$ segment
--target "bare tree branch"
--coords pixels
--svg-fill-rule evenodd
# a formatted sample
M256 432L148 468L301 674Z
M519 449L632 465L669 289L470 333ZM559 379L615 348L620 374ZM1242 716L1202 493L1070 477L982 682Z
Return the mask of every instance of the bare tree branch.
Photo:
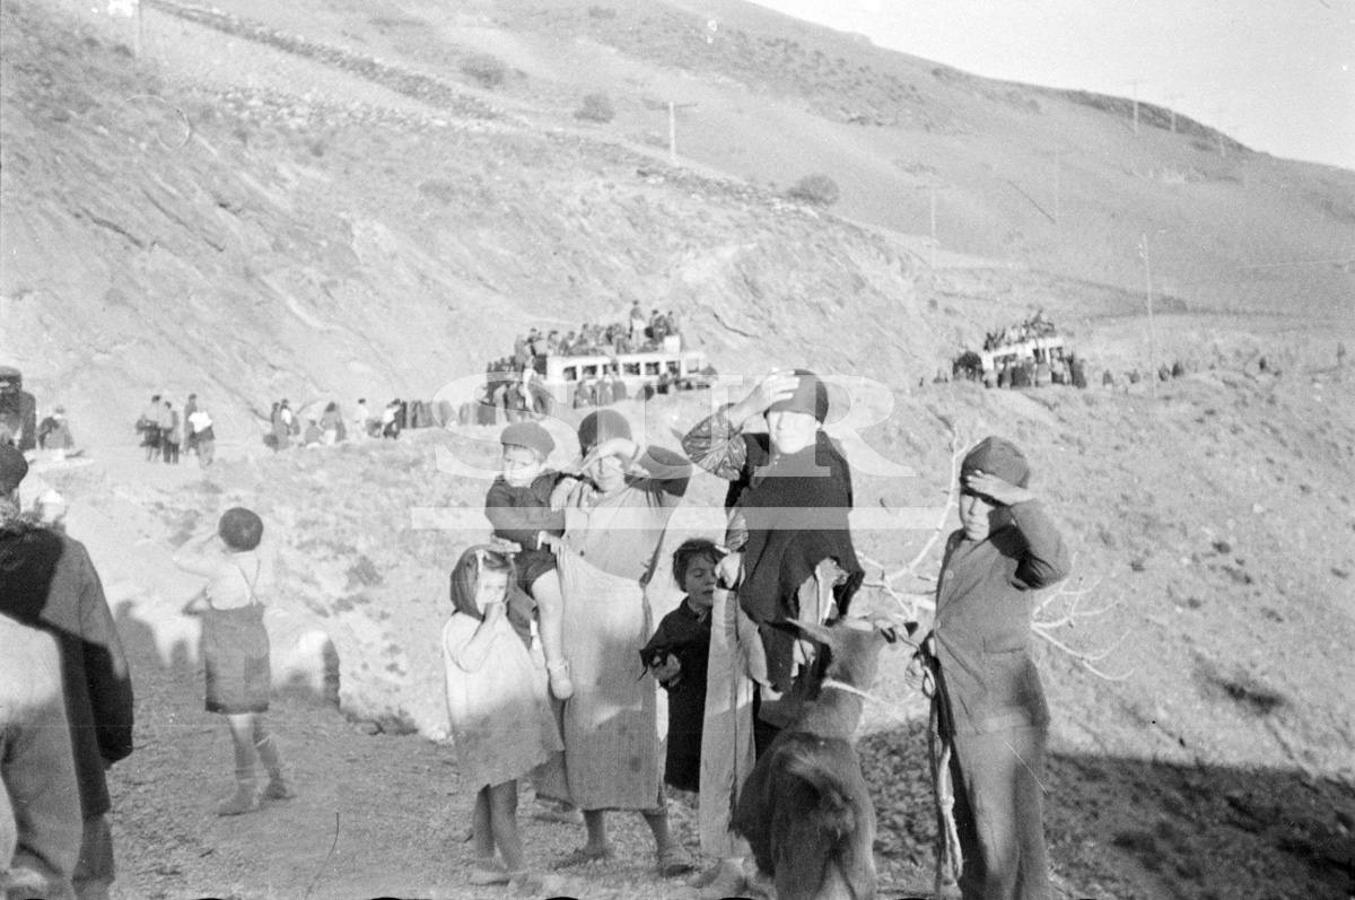
M1120 601L1113 601L1098 607L1084 608L1083 603L1100 586L1101 578L1083 588L1081 579L1076 588L1066 584L1051 592L1036 605L1030 628L1036 635L1073 659L1076 663L1103 680L1124 682L1133 674L1132 670L1119 674L1110 674L1096 665L1109 657L1124 641L1129 632L1122 633L1110 646L1098 651L1079 650L1054 634L1058 629L1076 626L1085 620L1104 615L1120 605ZM1063 610L1062 615L1055 615L1060 606Z
M953 426L949 426L951 431L951 464L949 478L947 485L947 499L940 513L936 524L928 540L911 562L893 576L897 578L906 574L916 578L916 569L929 554L944 530L951 510L958 502L959 486L959 470L966 448L958 431Z

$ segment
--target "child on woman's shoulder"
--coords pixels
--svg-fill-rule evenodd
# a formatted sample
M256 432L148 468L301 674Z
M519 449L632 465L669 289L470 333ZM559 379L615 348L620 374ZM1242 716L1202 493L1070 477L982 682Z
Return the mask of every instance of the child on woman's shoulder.
M563 748L547 694L545 671L521 635L508 620L507 600L516 575L510 556L481 545L466 550L451 573L450 595L454 611L443 630L442 640L449 718L463 782L477 790L473 816L473 836L476 860L469 879L474 886L514 882L525 890L535 890L539 882L528 873L516 822L517 781Z
M701 751L711 630L711 614L717 582L716 568L725 554L714 542L704 539L691 539L682 544L673 555L673 576L686 595L678 607L664 617L656 631L641 653L642 658L656 679L668 692L668 730L665 783L678 790L699 792Z
M536 422L517 422L509 425L502 433L501 475L495 479L486 496L485 512L493 527L494 537L516 543L521 549L517 556L518 586L536 601L540 636L552 693L560 700L568 699L574 692L562 646L563 599L552 548L564 531L564 513L551 508L550 496L560 477L558 473L545 468L545 462L554 448L554 441L546 430Z

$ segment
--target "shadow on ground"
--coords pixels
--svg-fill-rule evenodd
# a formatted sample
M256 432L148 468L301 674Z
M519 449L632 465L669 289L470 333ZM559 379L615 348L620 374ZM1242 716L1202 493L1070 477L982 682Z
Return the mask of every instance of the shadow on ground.
M1182 764L1054 751L1047 770L1046 827L1057 886L1066 897L1153 897L1207 900L1211 898L1346 897L1355 892L1355 785L1291 770ZM859 744L865 775L874 788L879 824L878 852L886 896L902 896L912 885L930 885L935 827L932 815L931 784L922 761L926 759L926 723L914 722L903 728L864 736Z

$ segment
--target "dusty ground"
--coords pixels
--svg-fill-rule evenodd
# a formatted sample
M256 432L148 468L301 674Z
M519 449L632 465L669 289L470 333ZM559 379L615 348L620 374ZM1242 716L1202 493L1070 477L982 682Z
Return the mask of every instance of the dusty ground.
M1076 650L1115 649L1096 666L1123 681L1106 681L1051 644L1041 651L1056 719L1046 818L1053 862L1063 897L1342 897L1352 889L1351 825L1355 812L1345 654L1355 623L1349 605L1351 499L1338 488L1315 497L1314 484L1335 485L1355 448L1355 417L1337 372L1297 373L1267 380L1222 370L1163 386L1160 401L1116 391L999 393L942 385L901 401L895 417L910 425L874 438L886 454L911 458L924 476L911 487L864 473L858 480L858 504L904 503L938 489L944 473L943 427L929 408L945 410L962 431L988 427L1016 436L1049 473L1038 480L1078 556L1073 589L1093 588L1092 605L1115 604L1111 613L1051 632ZM435 641L446 569L472 534L424 533L411 526L410 503L474 506L476 484L438 472L436 449L468 455L465 435L413 431L403 441L247 458L256 449L238 445L209 473L141 463L132 448L112 448L86 465L37 472L72 498L71 527L96 553L133 658L138 687L138 753L112 772L123 897L484 896L464 885L468 847L457 840L469 807L448 745L427 739L440 701ZM240 820L214 817L213 800L229 787L229 747L224 727L200 708L200 677L191 658L191 634L172 610L192 588L166 579L163 556L222 507L248 496L277 527L285 558L310 556L320 583L335 558L371 573L335 596L294 567L273 616L309 616L338 639L346 715L302 689L281 697L272 716L302 795ZM884 883L903 897L929 884L932 834L920 701L902 656L889 657L863 727L862 754L880 815L879 855ZM687 897L684 885L651 877L652 853L638 820L616 821L621 860L550 883L553 890L579 897ZM857 546L892 573L913 557L927 536L861 531ZM577 845L580 830L524 817L528 847L542 865ZM1240 440L1181 444L1198 420ZM699 400L651 410L658 421L690 419ZM702 478L689 498L694 506L718 501L718 485ZM673 807L679 835L695 850L691 810ZM384 683L364 673L373 657L399 663ZM1288 458L1282 447L1308 428L1318 436ZM393 716L375 685L385 684L406 711ZM862 603L893 603L877 589L866 589ZM373 622L384 629L366 645L360 635ZM1257 403L1269 409L1264 420L1249 417ZM1176 442L1177 454L1144 453ZM1308 559L1306 573L1285 563ZM925 586L902 577L901 590ZM918 570L934 570L934 552Z
M2 0L0 356L24 367L44 409L65 402L86 461L35 473L71 498L71 531L91 547L133 655L139 693L138 753L112 771L121 898L478 896L464 884L466 806L446 744L436 644L447 571L463 545L483 535L483 480L447 468L448 459L482 469L494 450L493 429L411 434L406 441L268 456L257 440L268 398L428 396L507 349L515 332L611 316L634 296L679 308L691 335L724 373L758 374L773 362L872 379L878 391L854 454L862 552L899 592L926 592L935 550L905 575L929 534L891 526L892 510L933 508L946 497L951 441L1002 432L1029 450L1041 490L1077 553L1075 579L1043 609L1042 660L1055 713L1047 828L1063 897L1347 897L1355 893L1355 733L1352 729L1355 415L1348 371L1333 367L1338 340L1355 348L1349 228L1355 209L1351 174L1237 152L1224 159L1160 128L1129 144L1122 116L864 51L768 22L746 10L729 20L746 38L712 51L678 7L549 3L266 3L232 0L224 12L148 2L142 60L131 59L132 38L63 17L84 3ZM212 816L213 800L230 785L225 729L201 710L191 622L177 612L196 586L169 566L170 551L234 502L259 508L280 546L285 584L269 615L282 673L312 686L279 698L273 720L297 775L298 799L234 821ZM1095 365L1116 373L1179 357L1192 374L1153 390L997 392L930 383L930 372L985 333L1044 307ZM863 728L862 751L880 814L879 858L889 897L928 885L932 831L914 686L892 659ZM222 424L224 462L208 472L141 463L129 440L134 413L155 390L203 393ZM682 884L652 879L650 850L635 821L617 821L620 860L549 885L585 897L682 896ZM845 190L838 217L785 202L779 193L809 166L835 173ZM670 167L652 103L680 88L701 104L683 120L684 163ZM626 411L665 444L710 406L706 396ZM523 817L532 855L543 864L579 843L578 830ZM325 704L307 639L319 633L336 647L340 710ZM1061 227L1040 204L1051 148L1077 145L1066 161ZM718 531L719 485L700 480L684 528ZM574 119L578 96L604 87L619 111L608 127ZM460 67L475 52L506 61L505 82L487 89ZM1156 276L1154 321L1147 321L1136 242L1147 232ZM943 182L938 249L929 242L924 187ZM567 462L574 416L551 424ZM429 528L417 509L449 517L452 530ZM917 472L891 476L867 451ZM690 846L691 812L673 811ZM1087 607L1060 625L1081 590ZM893 603L877 586L861 602Z

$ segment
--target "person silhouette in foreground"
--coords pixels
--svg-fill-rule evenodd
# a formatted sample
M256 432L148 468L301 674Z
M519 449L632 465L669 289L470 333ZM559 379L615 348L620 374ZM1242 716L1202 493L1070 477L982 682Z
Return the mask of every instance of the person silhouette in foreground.
M123 647L92 561L83 544L66 536L59 525L47 525L18 513L16 490L28 470L21 453L11 447L0 447L0 584L0 613L55 637L59 650L65 709L77 782L81 829L78 858L71 876L75 896L84 900L106 898L115 875L111 833L107 817L111 804L105 773L108 767L132 754L133 688Z

